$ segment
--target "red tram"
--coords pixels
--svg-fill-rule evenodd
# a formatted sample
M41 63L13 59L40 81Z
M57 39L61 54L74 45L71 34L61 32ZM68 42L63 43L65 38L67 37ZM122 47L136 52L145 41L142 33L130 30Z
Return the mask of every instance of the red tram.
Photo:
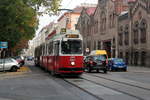
M59 74L74 74L78 75L82 74L84 69L83 66L83 55L82 44L83 39L81 35L80 36L79 31L75 30L76 31L70 30L65 30L67 31L63 34L56 34L54 35L50 34L50 36L48 40L46 42L35 49L35 64L44 67L44 68L52 73L52 75Z

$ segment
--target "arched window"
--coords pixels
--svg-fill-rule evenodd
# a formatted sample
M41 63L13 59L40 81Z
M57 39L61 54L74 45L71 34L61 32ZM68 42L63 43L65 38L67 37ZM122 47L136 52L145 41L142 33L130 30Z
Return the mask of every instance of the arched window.
M125 27L125 29L124 33L125 37L124 44L127 45L129 44L129 26L128 23Z
M122 46L123 42L123 26L120 26L119 31L119 35L118 33L119 37L118 35L119 45Z
M139 34L139 29L138 31L139 24L137 20L134 24L134 30L133 28L134 36L133 38L134 44L138 44L139 40L138 42Z
M104 12L102 12L101 15L101 26L100 24L101 28L101 31L105 31L106 29L106 16Z
M109 20L109 27L112 28L112 15L110 15Z
M147 28L146 20L143 19L140 24L140 32L141 36L140 39L141 43L146 43L146 40Z

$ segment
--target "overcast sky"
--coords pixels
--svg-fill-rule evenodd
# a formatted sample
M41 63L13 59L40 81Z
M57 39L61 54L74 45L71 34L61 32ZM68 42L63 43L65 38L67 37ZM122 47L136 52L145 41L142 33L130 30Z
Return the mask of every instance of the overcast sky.
M99 0L62 0L61 6L62 4L61 8L70 9L72 9L76 7L77 6L81 5L81 3L88 3L97 4L97 1ZM56 21L58 17L55 16L49 17L49 15L45 15L39 18L39 29L37 30L37 34L42 28L43 27L49 24L50 22L55 21Z

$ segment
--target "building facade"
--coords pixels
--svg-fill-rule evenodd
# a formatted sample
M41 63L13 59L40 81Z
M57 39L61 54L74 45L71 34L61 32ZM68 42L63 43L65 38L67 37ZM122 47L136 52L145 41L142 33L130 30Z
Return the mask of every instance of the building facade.
M85 13L81 13L81 15L79 19L81 24L76 24L78 25L77 29L79 29L81 33L82 35L83 33L85 48L89 48L90 50L101 49L106 49L108 53L109 57L116 57L117 55L117 43L116 39L117 33L116 35L117 29L117 23L118 13L119 15L121 11L126 10L127 6L127 3L122 0L98 0L98 3L96 8L92 15L88 16L85 15L89 15ZM88 31L90 32L87 32Z
M118 41L119 49L118 47L119 53L119 57L123 57L129 65L130 64L138 66L150 66L150 41L150 19L150 1L148 0L137 0L135 1L129 2L130 7L129 8L128 13L127 13L123 15L119 16L118 20L119 24L118 24L119 29L118 36Z
M109 57L119 57L124 58L125 62L131 65L142 66L150 66L150 14L150 0L98 0L98 3L96 8L93 14L89 16L87 16L86 10L83 9L77 25L77 29L79 29L84 38L85 49L88 48L91 50L99 49L103 49L107 50Z
M91 35L92 34L94 30L93 27L94 29L92 18L90 17L93 17L93 13L95 12L96 7L84 7L78 20L76 27L80 32L81 33L83 37L84 47L84 53L87 54L89 53L89 50L91 50L91 45L92 47L91 43L91 38L92 40ZM87 50L88 48L88 52Z
M75 8L71 11L69 11L63 14L57 21L58 28L57 29L57 33L59 33L63 27L64 28L74 30L75 30L76 25L78 21L78 19L83 8L84 7L80 6Z

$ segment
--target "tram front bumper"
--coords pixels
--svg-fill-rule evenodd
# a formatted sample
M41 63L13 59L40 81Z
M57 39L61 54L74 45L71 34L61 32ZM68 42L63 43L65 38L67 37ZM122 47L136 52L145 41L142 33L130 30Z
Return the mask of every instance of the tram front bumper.
M77 72L75 71L79 72L77 71L83 72L84 70L84 68L72 68L62 67L64 68L59 68L59 71L66 71L64 72L68 71L71 72L69 71L74 72L74 71Z

